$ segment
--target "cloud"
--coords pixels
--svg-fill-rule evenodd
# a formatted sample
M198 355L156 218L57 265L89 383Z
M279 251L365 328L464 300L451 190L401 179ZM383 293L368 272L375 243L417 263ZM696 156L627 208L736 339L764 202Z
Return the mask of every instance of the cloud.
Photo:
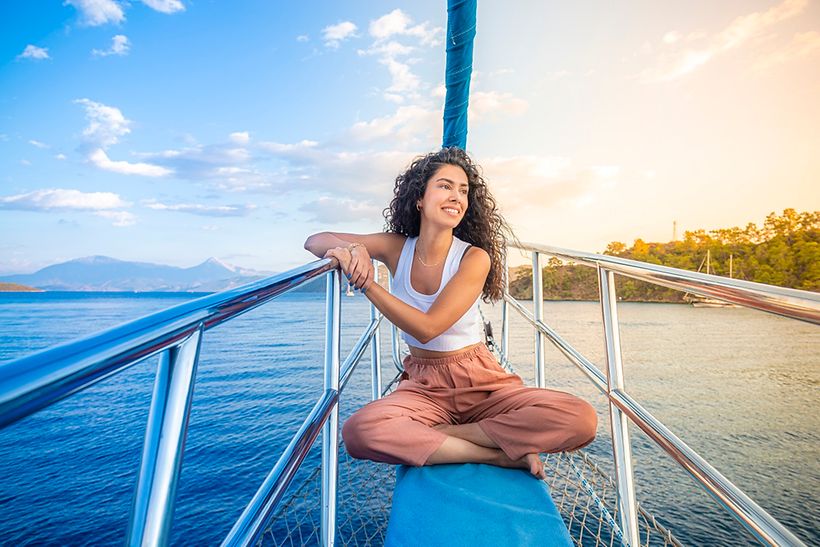
M124 35L115 35L112 39L112 44L110 48L106 50L93 49L91 53L95 56L106 56L115 55L122 56L127 55L130 49L130 44L128 38Z
M42 48L34 45L28 44L22 53L17 56L17 59L28 59L41 60L50 59L48 52L48 48Z
M67 158L64 154L60 153L56 155L55 154L55 159L60 160L66 160Z
M688 75L720 55L743 46L764 33L771 27L802 12L809 0L785 0L763 12L755 12L735 18L727 27L711 36L703 35L698 33L690 35L685 39L676 31L667 32L664 37L660 56L656 60L654 66L643 71L638 77L645 83L668 82ZM705 39L706 44L700 47L691 47L687 44ZM645 49L652 50L651 46Z
M469 116L473 121L477 121L499 115L522 115L528 108L528 103L524 100L516 97L510 93L504 93L493 91L476 91L471 93L469 108Z
M151 177L160 177L170 175L173 171L164 167L142 162L132 163L125 161L112 161L101 147L89 153L88 159L97 167L104 170L127 175L139 175Z
M41 149L45 149L49 148L49 145L33 139L32 139L28 141L28 143L36 147Z
M92 211L98 211L116 209L126 207L130 204L122 200L119 195L109 192L84 192L73 189L44 189L22 194L0 197L0 208L38 211L61 210Z
M137 156L149 160L152 164L165 167L174 173L175 177L200 183L206 181L223 190L233 191L266 190L274 186L271 175L258 170L251 165L256 159L263 159L267 154L252 155L262 148L256 145L253 149L237 145L236 139L244 138L235 133L234 142L205 145L197 145L180 149L172 149L154 153L142 153Z
M84 106L89 124L83 131L83 138L90 144L102 149L119 142L119 138L130 133L130 127L131 121L126 119L119 109L83 98L73 101Z
M322 31L324 41L326 46L333 49L337 49L343 41L356 36L357 26L353 23L349 21L345 21L337 24L325 27Z
M443 29L439 27L430 28L428 22L413 26L411 18L399 9L396 9L391 12L371 22L369 26L369 34L378 41L386 40L394 36L411 36L419 39L422 45L436 46L441 44L437 36L443 33Z
M236 143L242 144L246 144L250 141L250 137L248 132L234 132L229 135L229 139Z
M83 24L90 26L97 26L109 23L122 23L125 19L125 15L120 5L115 0L65 0L64 4L73 6L80 12Z
M578 206L592 200L604 188L610 188L616 184L621 167L612 165L598 166L577 166L567 157L521 155L523 156L493 157L482 159L481 166L493 194L501 205L505 215L513 222L568 205Z
M351 137L361 141L370 141L378 139L385 139L389 137L405 144L407 148L411 148L413 143L418 141L437 142L436 136L441 134L441 112L415 105L398 106L394 114L376 118L369 121L356 122L350 130Z
M817 54L820 50L820 32L814 31L803 32L793 36L791 41L785 45L760 57L754 65L756 70L763 70L776 65Z
M185 7L181 0L142 0L143 4L157 11L167 14L169 14L185 10Z
M435 46L441 44L437 37L444 32L440 27L430 28L428 21L418 25L412 25L412 19L399 9L395 10L371 22L369 26L369 35L375 39L369 48L357 50L360 56L374 56L378 58L378 62L386 67L391 77L391 85L383 91L385 100L395 103L403 103L407 96L417 99L417 92L421 85L420 79L412 72L410 65L417 60L404 58L417 50L417 46L410 46L399 42L398 38L407 37L414 38L421 46Z
M314 201L303 204L298 210L309 214L309 221L313 221L326 224L349 222L366 221L370 222L381 217L382 209L374 204L346 198L339 198L323 196Z
M300 35L296 37L296 41L299 42L308 42L309 40L309 36L307 35Z
M234 217L245 216L256 208L254 204L236 205L229 205L211 206L199 204L176 204L170 205L154 201L150 201L145 204L146 207L156 210L179 212L183 212L201 216L218 217Z
M95 213L96 215L113 221L112 225L116 227L125 227L133 225L136 223L136 216L130 212L124 211L100 211Z

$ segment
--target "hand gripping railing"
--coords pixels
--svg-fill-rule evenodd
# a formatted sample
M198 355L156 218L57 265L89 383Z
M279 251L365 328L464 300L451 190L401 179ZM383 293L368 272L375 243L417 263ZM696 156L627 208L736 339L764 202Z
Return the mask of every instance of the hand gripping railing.
M344 362L340 364L340 275L334 261L322 259L247 285L208 296L161 311L79 340L61 345L0 365L0 427L6 426L154 355L160 356L147 425L139 475L127 535L128 545L163 545L168 543L173 515L176 487L180 473L194 383L203 333L317 277L327 274L325 369L324 392L224 541L223 545L248 545L255 542L322 428L322 542L326 546L334 545L338 446L338 399L354 368L370 343L374 367L378 367L378 329L382 316L372 308L370 323ZM372 394L381 393L380 374L373 374Z
M615 273L673 289L715 298L794 319L820 324L820 294L698 273L610 256L600 255L528 243L516 248L532 252L534 312L530 313L510 295L507 284L502 305L502 362L508 359L508 307L515 309L536 329L535 358L536 385L543 388L545 383L543 343L547 338L573 363L577 366L608 399L621 530L626 543L638 546L638 525L627 419L632 421L692 476L762 543L773 545L804 545L801 541L675 435L625 391L614 278ZM606 375L543 322L543 304L540 260L541 253L597 268L606 349L607 371Z

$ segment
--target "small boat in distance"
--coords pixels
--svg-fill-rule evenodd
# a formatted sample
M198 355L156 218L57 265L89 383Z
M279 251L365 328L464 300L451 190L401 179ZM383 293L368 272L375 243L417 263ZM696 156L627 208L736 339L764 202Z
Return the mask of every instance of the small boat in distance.
M719 299L687 293L683 297L684 301L688 302L694 307L706 307L710 308L733 307L740 307L735 304L724 301ZM707 255L701 263L697 271L700 272L704 264L706 265L706 274L711 274L711 252L707 249ZM729 261L729 279L733 278L733 255L730 254Z

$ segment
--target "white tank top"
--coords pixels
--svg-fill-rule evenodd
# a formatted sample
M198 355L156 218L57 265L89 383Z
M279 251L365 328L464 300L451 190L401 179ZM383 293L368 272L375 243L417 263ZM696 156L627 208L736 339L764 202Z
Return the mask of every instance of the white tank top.
M397 266L392 289L394 296L423 312L427 311L459 268L461 259L470 245L454 236L444 265L440 286L434 294L428 295L417 292L411 285L410 273L414 260L417 237L406 238ZM437 351L453 351L482 341L481 324L477 298L471 307L451 327L425 345L407 333L402 331L402 339L410 346Z

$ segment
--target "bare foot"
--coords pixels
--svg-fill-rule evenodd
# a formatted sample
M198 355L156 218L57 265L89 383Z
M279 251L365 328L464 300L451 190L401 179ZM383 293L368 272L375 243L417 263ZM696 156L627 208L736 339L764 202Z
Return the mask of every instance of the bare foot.
M544 467L537 453L528 454L518 460L511 460L504 452L499 450L498 458L495 464L502 467L523 469L528 471L535 477L542 480L546 479Z
M546 476L543 463L537 453L526 454L522 459L517 462L524 462L522 468L527 469L538 479L545 480Z

